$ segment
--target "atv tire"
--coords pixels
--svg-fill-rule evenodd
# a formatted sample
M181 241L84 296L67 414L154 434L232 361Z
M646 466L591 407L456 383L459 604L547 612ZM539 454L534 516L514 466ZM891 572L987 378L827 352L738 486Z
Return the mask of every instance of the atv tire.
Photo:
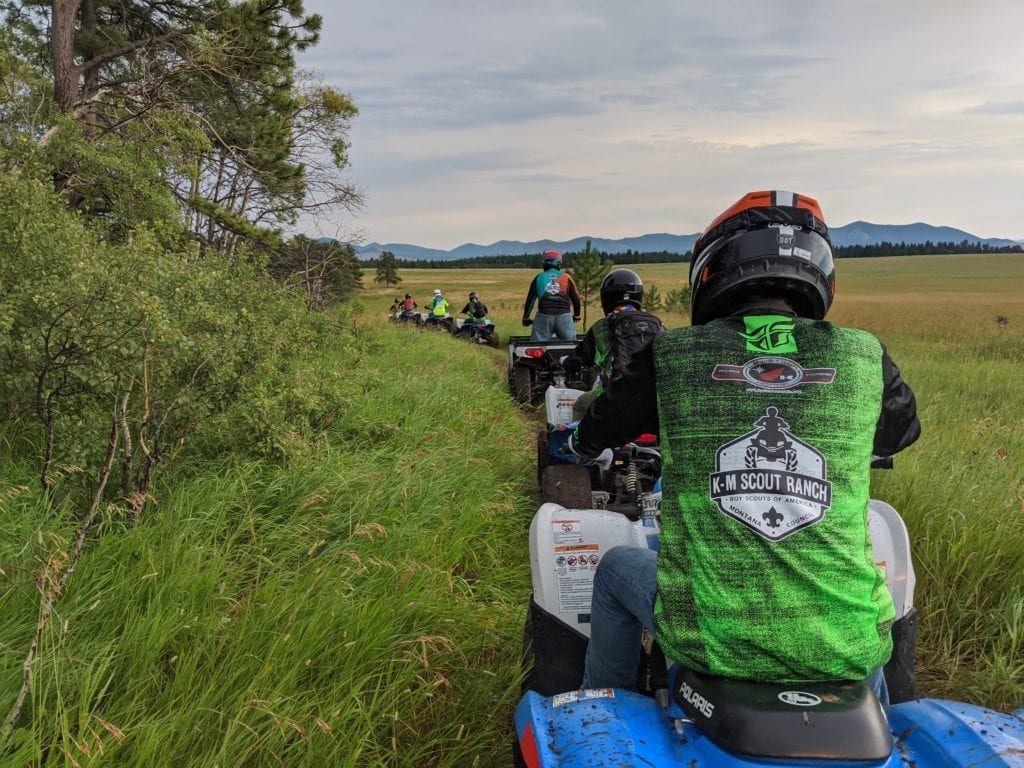
M547 429L539 429L537 437L537 476L538 486L542 486L544 470L555 463L554 459L549 452L549 438Z
M521 686L521 694L525 694L527 690L530 690L535 660L535 655L533 643L533 622L531 613L528 611L524 624L523 631L521 661L521 668L523 675Z
M489 332L484 335L485 343L489 346L493 348L499 348L499 335L495 332Z
M513 735L512 750L512 755L514 768L528 768L519 743L515 735ZM514 721L513 723L513 734L515 734Z
M532 389L532 382L533 376L530 368L524 366L512 367L509 376L509 382L512 395L519 402L527 405L531 403Z
M592 508L591 481L589 472L584 468L574 464L552 464L544 469L541 476L541 503L552 502L567 508L587 509Z

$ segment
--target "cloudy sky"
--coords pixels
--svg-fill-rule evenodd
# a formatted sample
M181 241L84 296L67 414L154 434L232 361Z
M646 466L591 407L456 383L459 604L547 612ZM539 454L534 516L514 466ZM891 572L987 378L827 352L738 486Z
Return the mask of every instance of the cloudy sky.
M1024 0L423 0L306 0L306 11L324 16L322 43L300 56L300 65L352 96L360 111L351 129L351 179L366 192L366 208L353 218L315 225L320 235L359 234L367 242L401 242L448 250L466 242L636 236L649 233L694 234L747 190L775 188L816 196L830 225L862 220L883 224L925 223L957 227L979 236L1024 238Z

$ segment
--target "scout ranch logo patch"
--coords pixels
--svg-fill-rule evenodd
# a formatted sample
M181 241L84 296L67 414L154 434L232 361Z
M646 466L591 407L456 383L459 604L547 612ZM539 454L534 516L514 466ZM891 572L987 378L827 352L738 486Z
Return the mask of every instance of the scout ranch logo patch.
M716 365L712 373L712 379L718 381L745 381L760 390L775 391L791 389L801 384L829 384L835 379L836 369L829 368L805 369L797 363L785 357L768 357L755 358L740 366L722 364Z
M720 447L716 457L716 471L709 477L710 495L723 513L739 521L767 540L778 541L822 520L831 503L832 484L828 481L825 458L819 451L795 437L776 407L768 407L764 416L755 422L756 429Z

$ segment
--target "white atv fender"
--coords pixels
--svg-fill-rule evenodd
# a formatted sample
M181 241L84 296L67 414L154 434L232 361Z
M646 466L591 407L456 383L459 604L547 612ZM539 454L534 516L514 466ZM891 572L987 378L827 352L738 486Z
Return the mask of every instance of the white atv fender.
M592 509L570 509L554 503L545 503L538 510L531 523L529 535L533 594L533 601L548 614L588 638L590 634L590 609L594 574L604 554L617 545L657 548L658 527L653 517L632 521L618 512Z
M553 617L587 637L590 633L590 604L595 570L605 553L615 545L635 546L657 549L659 528L652 517L632 521L617 512L592 509L570 509L554 503L545 503L538 509L531 523L529 532L533 598L537 605ZM913 594L916 580L911 559L909 534L903 520L892 506L883 501L872 499L869 506L868 523L876 564L884 570L886 583L894 602L897 621L913 612Z
M550 385L545 392L545 409L547 424L551 427L567 424L573 421L573 405L578 397L583 394L583 390L554 385Z
M910 537L904 521L896 510L886 502L872 499L869 506L868 526L872 541L876 564L884 570L886 583L893 600L897 621L913 612L914 605L913 598L916 580L911 557Z

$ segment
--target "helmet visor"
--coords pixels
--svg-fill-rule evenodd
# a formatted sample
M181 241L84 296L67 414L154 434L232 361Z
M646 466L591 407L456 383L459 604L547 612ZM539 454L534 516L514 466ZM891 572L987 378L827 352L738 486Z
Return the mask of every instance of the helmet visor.
M830 245L822 236L809 230L783 225L774 225L757 230L740 232L708 244L693 264L691 271L691 322L700 324L724 315L749 302L775 298L787 300L799 316L822 319L830 307L834 293L834 264Z
M773 270L769 264L791 264L794 268L805 267L819 272L829 280L834 276L834 262L831 248L826 240L816 233L797 227L774 225L759 230L747 231L727 239L725 243L708 245L691 265L690 285L704 285L722 272L748 262L765 261L769 275ZM765 271L753 270L755 274L765 275Z

